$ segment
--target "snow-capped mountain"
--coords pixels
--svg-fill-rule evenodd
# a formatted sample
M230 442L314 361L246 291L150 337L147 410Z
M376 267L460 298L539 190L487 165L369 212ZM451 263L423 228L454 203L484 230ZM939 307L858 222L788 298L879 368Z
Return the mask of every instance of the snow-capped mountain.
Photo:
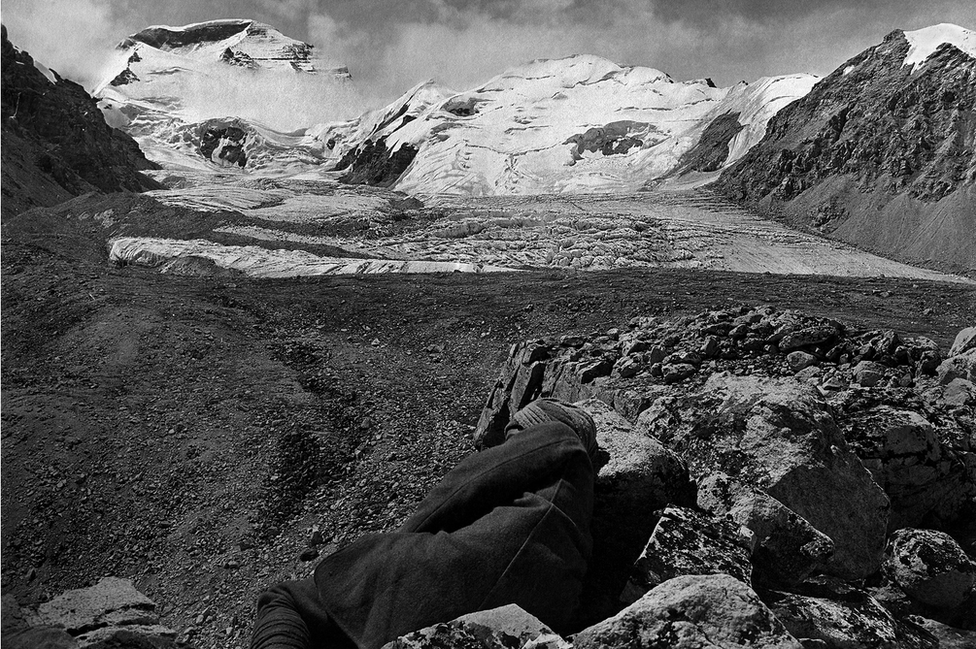
M152 27L126 38L119 46L119 58L96 90L107 119L138 139L149 157L168 167L211 169L219 165L266 174L342 171L347 182L385 185L416 193L458 193L478 195L631 190L678 173L715 172L737 159L764 134L766 120L781 107L809 91L816 79L808 74L764 79L719 89L708 80L679 82L650 67L623 67L597 56L580 55L558 60L538 60L507 71L476 88L461 93L429 81L416 86L388 106L349 120L323 119L309 106L348 105L351 82L346 68L327 68L315 59L311 45L288 38L272 28L249 20L221 20L179 27Z
M431 83L419 85L389 107L350 122L319 128L316 134L342 156L337 168L350 169L347 180L392 186L407 192L481 195L633 190L678 171L715 171L737 159L763 136L766 122L779 108L809 91L817 78L807 75L762 79L755 83L719 89L708 80L677 82L661 71L644 67L622 67L598 56L580 55L564 59L535 61L505 72L472 91L453 93ZM708 135L712 140L708 165L684 157ZM717 133L707 127L720 118L725 126Z
M728 196L792 218L797 225L816 228L835 237L909 261L973 272L976 268L976 32L945 24L910 32L894 31L879 44L857 55L819 82L808 95L778 112L769 123L767 136L721 176L718 187Z
M150 157L166 165L209 167L215 165L271 169L322 164L326 157L314 141L305 142L301 128L324 118L335 119L337 111L324 108L351 97L350 76L346 67L331 67L317 58L312 45L286 37L270 26L250 20L227 19L194 24L183 27L153 26L130 36L119 44L117 57L94 92L108 121L137 138Z

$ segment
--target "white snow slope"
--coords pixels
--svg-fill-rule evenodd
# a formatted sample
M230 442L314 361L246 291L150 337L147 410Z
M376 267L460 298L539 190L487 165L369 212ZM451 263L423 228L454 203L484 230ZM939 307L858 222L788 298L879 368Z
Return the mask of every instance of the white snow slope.
M394 187L410 193L482 195L632 191L650 180L667 176L715 118L728 113L738 113L738 122L746 127L729 143L728 165L763 137L768 119L786 104L808 93L818 78L806 74L762 79L753 84L741 83L731 88L717 88L706 80L678 82L658 70L642 67L622 67L598 56L580 55L564 59L535 61L501 74L478 88L449 96L444 89L428 84L417 87L386 109L345 124L318 127L318 138L336 143L337 154L370 140L384 139L391 152L406 144L419 148L419 154ZM397 117L405 103L411 107L413 120ZM421 102L411 99L422 93Z

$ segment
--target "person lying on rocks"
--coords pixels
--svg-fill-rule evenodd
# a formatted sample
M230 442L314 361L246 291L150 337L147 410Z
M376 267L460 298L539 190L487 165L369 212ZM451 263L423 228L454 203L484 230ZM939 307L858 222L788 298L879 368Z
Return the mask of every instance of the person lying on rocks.
M564 630L576 611L592 546L590 530L597 445L594 420L581 409L554 399L538 399L517 412L505 430L504 442L465 458L436 486L397 532L368 535L322 560L310 579L282 582L260 595L251 649L334 647L378 648L404 634L466 614L515 603L557 631Z

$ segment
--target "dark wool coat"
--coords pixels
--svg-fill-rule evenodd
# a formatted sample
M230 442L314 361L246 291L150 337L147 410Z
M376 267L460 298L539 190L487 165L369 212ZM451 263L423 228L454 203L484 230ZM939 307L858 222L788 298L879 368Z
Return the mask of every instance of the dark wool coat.
M566 626L577 606L592 543L589 528L593 502L593 469L590 458L574 431L562 423L548 423L523 430L501 445L467 457L429 494L418 510L396 533L368 535L323 560L314 573L314 581L286 582L262 595L252 646L261 648L336 645L343 634L361 649L375 649L401 635L472 612L514 603L558 630Z

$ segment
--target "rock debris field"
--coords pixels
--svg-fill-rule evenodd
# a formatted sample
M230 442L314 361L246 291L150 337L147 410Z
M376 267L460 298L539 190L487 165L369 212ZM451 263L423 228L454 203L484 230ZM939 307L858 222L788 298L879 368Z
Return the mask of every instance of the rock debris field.
M395 529L437 480L499 428L525 400L548 394L583 404L598 420L600 452L594 554L574 635L558 637L520 609L487 612L400 638L394 646L555 647L715 646L962 647L973 638L973 398L973 290L967 285L918 280L772 276L688 270L421 275L275 280L161 275L151 268L105 266L102 232L89 221L67 221L59 234L4 231L4 638L56 637L61 646L106 646L128 640L141 646L246 647L257 593L279 579L308 575L318 558L369 532Z

